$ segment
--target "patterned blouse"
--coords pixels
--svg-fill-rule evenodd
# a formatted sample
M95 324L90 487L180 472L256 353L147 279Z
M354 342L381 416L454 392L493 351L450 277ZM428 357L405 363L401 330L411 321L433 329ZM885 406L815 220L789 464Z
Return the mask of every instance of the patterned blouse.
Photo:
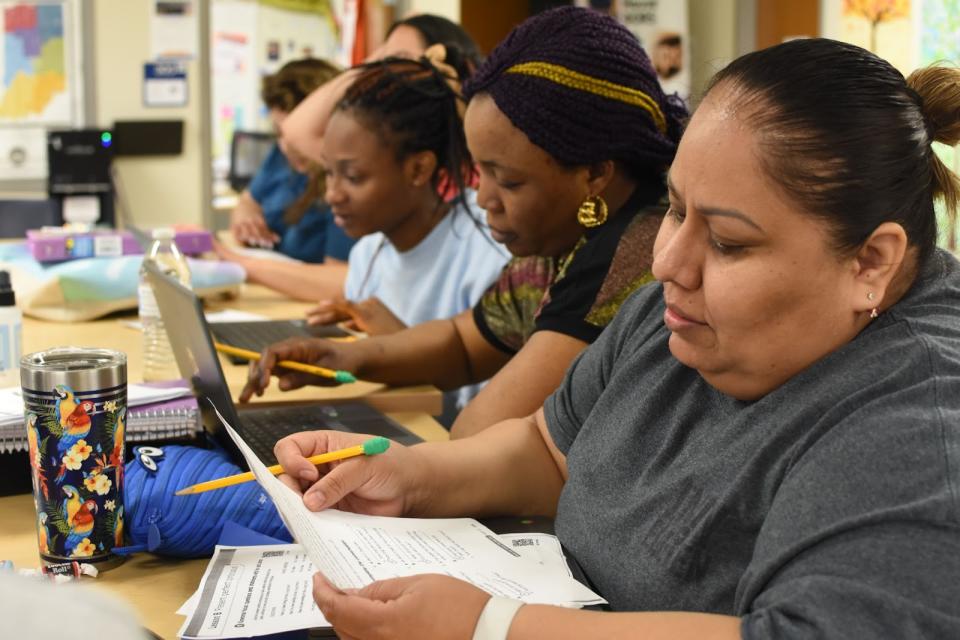
M569 253L558 257L531 256L514 258L507 264L498 280L486 292L473 310L475 322L486 340L502 351L512 354L520 350L534 332L540 330L554 331L591 343L597 338L629 295L642 286L654 280L651 269L653 245L666 207L657 204L663 193L663 187L658 185L641 185L616 215L611 216L604 225L588 229Z

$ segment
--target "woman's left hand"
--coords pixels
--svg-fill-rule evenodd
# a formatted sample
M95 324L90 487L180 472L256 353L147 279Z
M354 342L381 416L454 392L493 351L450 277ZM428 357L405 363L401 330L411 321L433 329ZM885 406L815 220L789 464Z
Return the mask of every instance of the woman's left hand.
M448 576L432 574L406 577L376 582L358 590L346 593L336 588L319 573L314 576L313 596L319 607L342 640L417 639L429 638L435 640L471 640L479 616L491 595L468 583Z

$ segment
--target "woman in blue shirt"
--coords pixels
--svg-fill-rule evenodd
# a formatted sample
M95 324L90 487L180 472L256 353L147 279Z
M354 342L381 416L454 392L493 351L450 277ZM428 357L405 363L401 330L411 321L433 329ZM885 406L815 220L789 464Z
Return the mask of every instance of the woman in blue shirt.
M335 66L322 60L307 58L286 63L277 73L264 77L261 94L278 139L246 190L240 195L238 203L231 215L230 231L240 245L268 248L301 262L325 264L323 268L311 270L312 290L302 292L286 290L284 284L290 282L288 270L300 270L303 265L298 263L285 264L251 257L221 247L217 250L222 258L239 263L247 270L248 280L269 286L295 297L312 300L341 290L346 273L346 261L354 241L335 225L328 206L322 202L322 182L319 171L287 145L281 132L281 126L291 111L311 92L340 73Z

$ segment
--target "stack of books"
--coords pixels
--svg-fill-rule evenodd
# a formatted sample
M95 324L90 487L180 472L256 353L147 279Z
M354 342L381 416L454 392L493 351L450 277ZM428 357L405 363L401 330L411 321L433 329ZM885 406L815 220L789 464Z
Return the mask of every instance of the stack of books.
M188 383L182 380L143 384L128 384L126 442L131 443L189 439L195 437L203 431L200 409ZM0 453L27 451L28 445L24 424L23 401L19 387L0 389ZM78 392L77 397L83 399L83 394ZM104 409L96 406L95 411Z

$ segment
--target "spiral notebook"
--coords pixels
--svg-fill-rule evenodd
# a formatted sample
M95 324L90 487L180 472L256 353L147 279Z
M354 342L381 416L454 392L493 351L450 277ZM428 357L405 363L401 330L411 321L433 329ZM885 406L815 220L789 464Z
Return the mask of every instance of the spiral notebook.
M185 380L173 380L132 386L128 399L126 431L125 438L128 443L189 439L196 437L203 432L202 416L196 399ZM25 451L29 448L23 421L23 402L19 388L0 389L0 453ZM145 397L142 392L144 387L174 390L182 389L181 393L172 398L170 394L155 394ZM148 397L165 396L163 399L152 402L147 401ZM103 410L102 407L95 406L94 410Z
M174 439L193 438L203 432L202 416L196 399L192 392L188 395L182 396L161 402L129 407L126 437L127 442L131 443ZM189 389L188 383L183 379L149 384L144 385L161 388L182 388Z

